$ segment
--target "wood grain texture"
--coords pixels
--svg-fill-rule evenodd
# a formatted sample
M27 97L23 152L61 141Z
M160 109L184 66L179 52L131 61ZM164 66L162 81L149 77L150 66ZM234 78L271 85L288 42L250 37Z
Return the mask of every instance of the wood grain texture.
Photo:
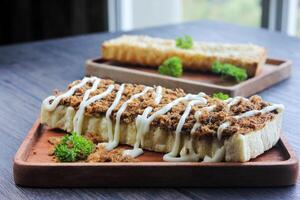
M267 59L259 74L240 83L233 80L224 79L218 75L207 73L186 70L180 78L176 78L159 74L156 68L131 65L107 61L103 59L99 58L97 59L93 59L87 60L85 68L85 74L89 76L97 76L102 78L106 78L121 82L151 85L155 85L158 83L162 86L173 89L180 88L186 92L193 93L204 92L210 95L217 92L222 92L230 95L231 96L245 96L247 97L265 89L281 81L286 79L290 76L292 64L291 61L278 60L274 59Z
M223 186L241 186L245 187L254 186L258 187L295 185L298 177L298 160L283 134L277 144L273 148L254 159L245 163L229 163L224 162L220 163L192 162L164 162L162 158L164 154L149 151L145 151L142 155L138 157L136 162L124 163L84 163L80 162L70 163L58 163L53 160L53 157L48 155L49 150L54 147L47 141L52 136L60 137L66 133L56 129L50 129L40 123L40 118L34 124L22 144L18 150L14 159L14 179L16 184L21 186L44 187L93 187L97 186L106 187L133 187L142 186L148 187L152 186L163 187L169 186L178 187L187 186L191 187L200 186L210 187ZM116 149L128 149L129 146L121 145Z
M99 56L100 43L107 39L121 35L121 33L108 34L104 33L63 39L18 45L0 47L0 167L0 199L102 199L151 199L155 198L166 199L267 199L300 199L300 185L290 187L270 188L182 188L178 189L170 188L131 188L113 189L109 188L69 189L49 189L23 188L15 186L13 179L12 166L13 157L28 131L39 114L41 100L51 93L54 88L64 89L67 84L75 79L81 79L84 73L84 63L87 59ZM292 60L294 64L291 78L276 85L260 93L266 100L285 104L286 108L283 126L284 131L296 152L300 152L299 116L300 110L300 77L300 39L262 30L206 21L200 21L174 26L167 26L136 31L131 33L138 34L147 34L153 36L168 38L174 38L180 35L188 34L197 40L203 40L215 42L249 42L264 46L268 49L269 57L273 57Z

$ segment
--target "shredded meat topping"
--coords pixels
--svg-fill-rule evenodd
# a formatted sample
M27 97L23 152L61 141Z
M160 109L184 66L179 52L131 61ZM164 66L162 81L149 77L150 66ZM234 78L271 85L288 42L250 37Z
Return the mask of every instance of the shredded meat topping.
M106 151L102 146L98 146L94 152L88 156L87 161L88 162L136 162L137 160L132 157L128 156L123 156L123 151L125 150L119 149L115 149L111 151Z
M271 104L264 101L257 95L251 97L247 100L243 99L229 109L223 101L206 96L207 104L198 104L193 106L190 113L186 119L181 132L188 135L196 122L200 123L202 125L191 134L196 137L209 136L216 134L219 126L226 121L230 121L230 126L223 131L223 136L229 136L236 133L245 134L255 130L263 128L268 121L272 120L277 113L274 111L266 114L253 116L237 120L232 117L253 110L260 110ZM143 114L144 110L150 105L153 109L149 116L171 102L178 98L185 96L187 94L181 89L174 89L174 90L163 88L162 93L162 97L160 102L157 106L154 102L156 87L154 87L140 97L128 102L127 106L121 117L121 121L128 124L134 122L137 116ZM97 89L97 90L91 93L89 98L105 91L109 85L114 84L114 88L112 92L102 99L92 103L86 107L85 115L94 116L103 116L114 101L120 85L110 80L102 80ZM172 107L173 108L166 113L157 117L152 121L151 126L160 128L169 131L175 131L179 121L186 108L188 102L183 101ZM116 114L122 105L135 94L142 92L145 87L144 85L130 84L125 84L125 88L122 94L120 101L113 111L110 117L114 121L116 117ZM71 106L76 110L78 109L85 92L92 87L92 83L87 83L86 85L76 90L73 96L61 99L60 105ZM214 110L209 112L203 108L212 105L216 105ZM75 81L68 86L68 89L79 83L79 81ZM198 119L194 118L197 111L201 111L201 115ZM60 92L56 91L55 95L61 94Z
M256 95L249 98L249 100L242 100L228 110L226 109L226 105L223 103L219 103L217 107L214 111L210 112L203 112L203 113L198 120L200 122L201 126L193 135L198 137L206 135L211 135L216 134L218 129L220 125L226 121L227 121L231 124L222 132L222 136L227 137L225 136L230 136L237 133L242 134L246 134L254 130L262 129L265 126L266 122L270 121L274 118L276 111L268 113L261 115L261 114L237 120L233 117L252 110L260 110L264 108L270 104L262 100L259 96Z
M123 149L118 148L111 151L106 151L104 147L100 146L98 146L88 157L86 161L87 162L135 162L138 160L130 156L123 156ZM54 153L55 145L59 144L61 140L61 136L54 136L48 138L48 142L52 145L48 152L48 156L53 156L53 160L56 162L60 162L59 161L56 157L55 159ZM98 140L91 134L88 133L84 136L91 140L95 143L100 140Z

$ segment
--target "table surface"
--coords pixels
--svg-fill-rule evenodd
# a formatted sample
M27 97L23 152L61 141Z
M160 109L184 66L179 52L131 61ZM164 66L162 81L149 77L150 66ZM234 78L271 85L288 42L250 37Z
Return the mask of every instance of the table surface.
M54 88L63 89L71 81L82 78L84 74L84 64L86 59L100 56L100 44L105 40L118 36L123 33L101 33L68 38L0 47L0 167L0 199L83 199L110 198L141 199L161 198L166 199L172 198L193 199L258 199L300 199L300 190L299 185L287 187L269 188L80 188L59 188L50 189L17 187L14 183L12 166L13 162L13 157L39 113L41 101L50 94ZM196 40L201 40L217 42L252 43L264 46L268 49L269 57L293 60L293 69L291 78L280 83L260 93L267 100L285 104L286 108L283 125L284 131L296 152L300 152L299 116L300 108L300 68L300 39L264 30L208 21L199 21L184 24L159 27L134 31L128 33L143 34L166 38L174 38L181 35L189 34Z

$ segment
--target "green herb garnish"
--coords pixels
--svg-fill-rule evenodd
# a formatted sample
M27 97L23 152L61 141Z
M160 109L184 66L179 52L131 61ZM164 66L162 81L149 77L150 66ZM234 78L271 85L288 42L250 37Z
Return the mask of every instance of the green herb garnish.
M176 39L176 47L183 49L191 49L193 46L193 40L191 36L185 35L185 36L180 38L180 37Z
M214 73L221 74L221 75L226 77L226 76L234 78L236 81L240 82L246 80L248 76L246 70L238 67L234 65L226 63L222 64L221 62L217 61L215 61L212 66L212 72Z
M61 140L60 143L55 146L54 155L62 162L74 162L80 160L84 160L93 152L94 148L94 144L89 140L84 137L79 135L75 132L71 132L73 133L69 135L65 135Z
M217 92L219 93L214 93L213 96L213 98L216 98L222 100L227 100L229 97L229 95L221 92Z
M160 65L158 70L160 74L176 77L177 77L181 76L183 71L181 59L178 57L172 57L164 61L162 65Z

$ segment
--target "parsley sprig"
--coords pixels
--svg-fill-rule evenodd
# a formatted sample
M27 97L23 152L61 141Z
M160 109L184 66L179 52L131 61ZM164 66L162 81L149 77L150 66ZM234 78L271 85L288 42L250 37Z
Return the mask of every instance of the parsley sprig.
M185 35L185 36L177 38L176 41L176 47L183 49L191 49L193 46L193 40L191 36L187 35Z
M158 70L160 74L176 77L178 77L182 75L183 71L182 63L180 58L175 56L164 61L162 65L159 66Z
M59 161L64 162L74 162L80 160L84 160L93 152L94 148L94 144L89 140L84 137L79 135L75 132L71 132L73 133L69 135L66 135L61 139L60 143L55 146L54 154Z
M216 98L222 100L227 100L229 97L229 95L221 92L218 92L213 94L213 98Z
M234 65L226 63L222 64L221 62L217 61L215 61L212 66L212 72L215 73L220 74L225 77L229 77L233 78L237 81L240 82L246 80L248 76L246 70L238 67Z

